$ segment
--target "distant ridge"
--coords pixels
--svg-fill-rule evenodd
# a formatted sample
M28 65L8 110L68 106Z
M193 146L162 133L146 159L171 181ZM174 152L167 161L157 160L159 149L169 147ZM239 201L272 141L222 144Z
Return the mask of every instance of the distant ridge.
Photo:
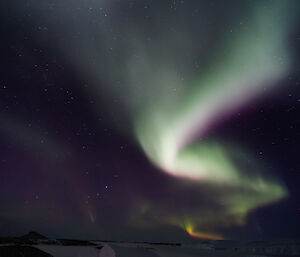
M48 238L36 232L32 231L27 234L21 237L22 239L35 240L43 240L48 239Z

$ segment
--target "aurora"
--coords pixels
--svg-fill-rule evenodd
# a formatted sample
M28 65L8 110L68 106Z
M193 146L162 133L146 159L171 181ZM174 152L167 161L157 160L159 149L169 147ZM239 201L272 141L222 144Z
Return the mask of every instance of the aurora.
M232 35L233 39L225 43L213 61L213 65L207 68L207 72L198 78L188 82L182 81L183 87L186 82L194 84L181 98L174 101L166 101L172 94L164 95L156 100L156 105L145 109L136 120L136 134L138 141L151 162L163 171L180 179L185 179L210 183L214 187L225 187L238 188L245 193L226 193L218 199L237 222L244 220L249 212L257 207L277 201L288 195L286 190L279 181L266 179L260 171L245 172L232 160L239 158L236 153L243 153L242 148L232 152L230 146L223 146L213 139L203 140L204 135L216 121L237 111L243 106L257 97L268 92L277 85L277 81L288 74L290 67L289 51L286 42L288 26L284 21L288 20L286 4L277 2L272 10L258 6L252 10L251 20L244 31ZM192 236L203 238L206 236L194 232L191 224L185 230ZM207 235L206 238L222 238L220 237ZM276 19L279 14L281 19Z
M191 236L197 238L202 239L217 240L221 240L224 238L222 237L217 235L207 234L200 234L194 231L193 227L190 225L189 224L186 228L187 233Z
M257 159L247 143L254 138L250 136L251 120L245 126L245 143L233 135L226 139L220 131L223 126L232 126L234 116L247 117L247 107L253 106L283 89L293 67L293 55L289 39L297 20L297 12L292 1L242 1L234 0L215 3L208 1L167 1L60 0L51 5L43 2L16 5L19 12L29 13L28 18L37 28L35 32L40 40L35 44L48 46L49 54L55 53L53 59L63 77L70 72L70 81L65 79L54 100L49 98L54 107L49 109L57 110L56 102L66 96L68 100L63 100L58 129L56 127L56 113L53 121L55 132L40 133L40 122L35 126L25 124L29 118L19 119L11 115L0 117L6 125L0 131L7 138L39 153L47 163L46 168L53 167L55 175L64 174L63 180L69 184L69 192L63 195L72 196L69 216L77 209L79 223L84 219L86 223L84 229L94 231L96 236L125 235L147 235L152 233L166 241L161 231L175 230L180 240L206 239L217 240L226 239L252 222L251 215L290 196L289 188L276 169ZM51 94L54 82L43 82L49 75L44 75L41 84L46 84L43 94ZM50 140L39 140L45 133ZM65 120L64 115L72 117L72 121ZM252 226L258 234L261 228ZM73 136L68 136L68 129L72 130ZM35 105L28 109L40 110ZM232 134L239 130L233 127Z

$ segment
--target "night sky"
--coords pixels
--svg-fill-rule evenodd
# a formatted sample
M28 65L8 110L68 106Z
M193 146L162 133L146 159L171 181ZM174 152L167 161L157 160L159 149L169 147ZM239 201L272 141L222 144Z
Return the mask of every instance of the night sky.
M178 242L190 242L197 238L218 239L266 239L300 237L300 231L300 50L299 1L254 0L242 1L95 0L11 1L1 1L0 35L1 67L0 92L0 236L21 235L33 230L52 237L91 239Z

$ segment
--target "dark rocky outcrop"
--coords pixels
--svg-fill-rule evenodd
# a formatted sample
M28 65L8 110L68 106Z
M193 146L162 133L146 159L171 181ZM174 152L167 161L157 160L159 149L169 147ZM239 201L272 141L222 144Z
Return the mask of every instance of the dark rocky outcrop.
M44 240L48 239L48 238L36 232L30 231L32 232L30 232L27 234L19 238L22 238L20 239L36 240Z

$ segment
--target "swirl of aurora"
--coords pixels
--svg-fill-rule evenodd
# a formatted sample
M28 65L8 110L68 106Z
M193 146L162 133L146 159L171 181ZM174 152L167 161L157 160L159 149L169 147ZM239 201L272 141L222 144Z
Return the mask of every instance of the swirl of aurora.
M61 37L56 38L59 47L85 80L89 82L88 93L95 98L95 113L104 106L128 127L117 126L124 135L131 134L152 164L170 177L170 183L176 183L176 192L192 192L194 209L187 211L185 198L177 202L174 210L168 205L169 199L161 197L161 203L142 195L136 202L136 207L128 216L129 223L144 226L163 224L180 227L192 236L203 238L220 239L224 228L245 224L247 215L257 208L280 200L289 194L278 178L272 177L255 166L247 167L245 160L251 158L245 150L235 144L223 143L217 138L206 138L207 133L219 120L239 111L250 102L273 91L280 81L289 74L292 62L289 52L288 36L293 27L294 19L292 1L230 1L230 7L243 8L245 20L232 19L230 10L225 8L221 1L210 10L204 1L188 1L183 15L175 18L169 14L169 4L155 6L159 1L153 1L153 6L147 9L152 20L137 16L138 9L147 6L145 1L137 1L131 10L133 15L122 19L116 10L129 7L128 1L100 1L98 7L95 1L78 0L73 3L76 16L68 21L68 15L62 16L64 24L57 23L49 13L48 24L61 28ZM101 10L111 10L103 19L87 16L81 7L87 2ZM199 5L197 15L189 16L195 9L194 5ZM222 24L217 24L216 20L224 20ZM72 37L72 50L68 47ZM131 21L132 16L141 21ZM74 35L80 35L77 40L73 40ZM163 19L167 14L169 19ZM57 16L64 14L58 12ZM215 19L216 15L222 16Z
M136 120L136 135L144 151L153 164L163 171L179 179L190 180L198 182L200 187L203 182L214 188L227 187L239 190L217 196L218 201L224 204L226 210L225 219L211 213L215 220L211 223L224 224L243 224L248 213L257 207L280 200L288 194L285 189L276 179L265 179L257 170L247 174L231 159L243 150L220 145L212 140L201 140L212 124L223 116L239 110L239 108L276 85L276 82L288 74L289 68L289 62L286 41L286 28L281 7L272 11L258 8L253 15L253 22L244 33L236 35L235 41L227 44L214 60L213 65L201 76L197 80L187 82L193 84L190 91L185 93L183 97L175 94L177 98L169 100L171 92L155 100L155 106L148 109ZM207 225L208 221L205 214L201 211L195 215L183 218L173 217L166 221L179 225L191 235L200 238L219 239L223 238ZM285 59L280 61L275 59L282 55ZM280 13L281 20L274 18ZM179 81L180 85L186 83L185 81ZM153 212L149 206L148 212ZM175 81L174 89L178 86ZM204 231L200 232L204 226Z

